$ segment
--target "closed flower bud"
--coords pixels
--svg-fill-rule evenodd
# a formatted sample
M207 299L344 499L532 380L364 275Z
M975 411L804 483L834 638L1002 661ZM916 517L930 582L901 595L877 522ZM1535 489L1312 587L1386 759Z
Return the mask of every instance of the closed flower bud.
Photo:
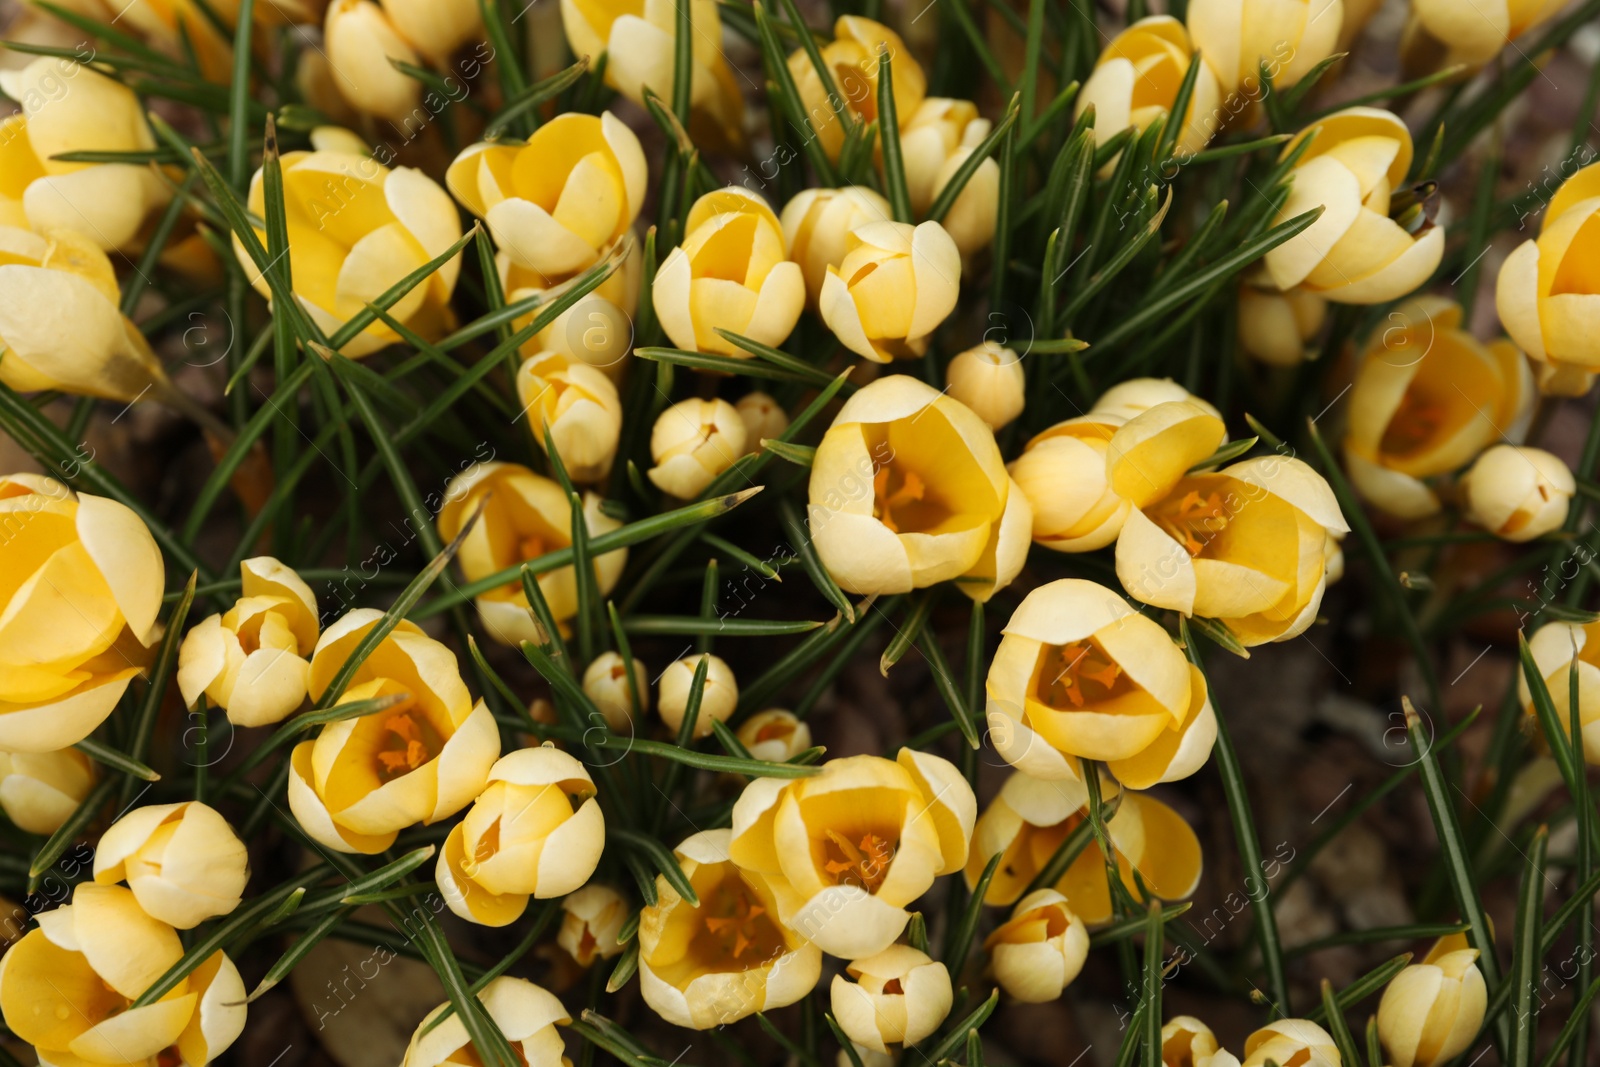
M1111 438L1125 420L1119 415L1096 413L1059 422L1028 442L1022 455L1012 462L1007 470L1032 507L1032 540L1044 547L1063 552L1088 552L1104 547L1117 539L1132 504L1112 491L1107 474L1106 458Z
M1225 438L1222 422L1192 403L1172 402L1155 406L1118 429L1109 446L1107 470L1112 489L1134 505L1116 542L1116 570L1123 587L1142 603L1221 621L1245 646L1287 639L1304 631L1315 618L1324 591L1327 533L1341 534L1348 529L1328 483L1302 460L1274 455L1237 462L1220 470L1189 471L1212 455Z
M539 127L525 144L479 143L465 149L449 168L446 181L452 194L473 214L485 220L497 246L515 266L532 273L543 289L597 262L606 248L629 231L642 207L648 184L648 168L640 143L630 128L608 111L599 116L568 112Z
M152 167L129 163L74 164L52 158L62 153L82 151L136 152L153 150L156 146L137 95L118 80L67 59L40 56L19 70L0 72L0 89L22 105L23 112L0 121L0 170L6 174L5 188L0 191L0 225L25 228L41 233L62 229L74 231L101 250L132 249L149 214L167 203L171 195Z
M990 134L991 122L978 116L976 105L968 101L928 97L909 118L900 136L907 186L914 213L925 216L937 197L973 152ZM970 255L987 246L993 240L997 217L1000 173L998 164L990 157L979 164L940 222L963 255Z
M166 576L160 550L139 515L122 504L96 495L78 494L50 478L31 474L0 475L0 569L8 586L0 596L0 751L41 753L66 748L88 737L112 712L133 678L149 664L161 629L157 620Z
M1592 765L1600 765L1600 623L1579 624L1564 622L1550 622L1535 630L1529 640L1530 651L1548 690L1563 732L1570 742L1571 706L1571 674L1577 674L1581 745L1585 761ZM1530 718L1536 712L1525 676L1518 672L1518 684L1521 707Z
M1339 0L1199 0L1188 8L1186 22L1193 48L1200 53L1216 76L1220 96L1225 100L1237 94L1252 99L1261 93L1260 70L1265 63L1276 91L1291 87L1333 53L1342 23L1343 3Z
M1166 1021L1161 1030L1163 1067L1238 1067L1238 1059L1225 1050L1221 1049L1212 1030L1200 1020L1192 1016L1178 1016Z
M181 803L140 807L117 820L102 836L95 852L94 875L96 883L111 884L125 880L141 908L150 916L179 929L189 929L210 918L230 914L239 904L248 879L248 858L244 845L222 814L202 802L188 801Z
M889 203L882 195L867 187L852 186L841 188L812 187L802 190L785 205L780 219L790 257L801 266L806 286L808 302L813 309L817 307L828 268L842 264L848 248L850 232L861 225L891 220L893 216Z
M187 633L179 650L177 679L186 707L195 707L203 696L226 711L230 722L243 727L276 724L298 708L305 699L309 675L309 657L315 646L320 625L315 596L295 571L272 557L262 556L241 562L242 596L227 613L206 618Z
M778 437L788 428L789 420L787 413L768 393L754 390L739 399L735 406L746 428L746 452L758 452L762 450L762 441Z
M0 751L0 808L14 825L28 833L42 835L52 834L67 820L87 796L98 778L97 766L77 748L64 748L55 751L34 753Z
M842 109L854 122L868 123L878 119L879 53L887 49L892 61L892 90L898 120L904 125L917 110L926 92L926 79L922 69L902 39L892 29L865 16L839 16L834 25L835 40L820 47L823 61L839 94L833 99L805 50L796 48L787 61L813 132L831 160L837 161L844 142L844 129L835 112Z
M1284 147L1285 154L1296 150L1307 137L1312 142L1291 172L1291 192L1276 216L1279 223L1321 206L1323 214L1301 233L1265 254L1265 268L1273 285L1283 291L1299 286L1337 304L1375 304L1397 299L1417 289L1438 267L1444 247L1444 228L1433 223L1425 203L1412 204L1400 218L1391 217L1392 199L1411 166L1413 146L1406 124L1388 111L1354 106L1320 120Z
M636 711L640 716L649 710L650 696L648 672L643 662L636 658L632 660L632 682L628 677L628 670L621 656L614 651L608 650L597 655L585 670L582 680L582 690L601 713L612 732L623 733L632 732Z
M326 11L324 34L328 62L336 73L332 81L346 101L358 111L381 117L408 131L414 115L425 123L433 118L429 109L422 109L422 83L393 66L395 62L443 67L459 46L484 35L480 11L474 0L333 0Z
M989 906L1013 905L1048 863L1066 837L1089 817L1087 788L1077 780L1044 781L1017 770L1005 782L996 798L977 821L964 877L972 889L995 853L1003 854L984 899ZM1108 800L1119 797L1106 826L1124 886L1137 901L1140 881L1153 896L1169 901L1187 899L1198 885L1202 867L1201 843L1181 816L1161 801L1140 792L1120 790L1113 778L1101 776L1102 795ZM1073 913L1086 924L1098 927L1114 917L1105 857L1093 839L1052 888L1065 897Z
M489 982L476 996L483 1009L509 1043L518 1062L529 1067L565 1067L564 1040L556 1026L572 1021L557 996L526 979L502 975ZM420 1023L405 1051L400 1067L440 1067L487 1062L488 1051L476 1048L458 1011L440 1020L448 1005L441 1004Z
M1089 106L1095 107L1094 136L1098 147L1126 128L1142 131L1160 118L1169 130L1176 119L1170 114L1195 52L1183 23L1168 15L1142 18L1117 34L1101 52L1095 67L1076 98L1074 114L1080 117ZM1218 77L1208 62L1201 63L1176 145L1177 156L1182 160L1200 151L1215 131L1222 115ZM1104 174L1116 161L1112 159L1101 169Z
M772 762L785 762L812 746L812 735L808 725L788 710L775 708L759 712L743 722L735 734L754 759Z
M1497 277L1496 305L1501 322L1513 341L1540 365L1538 374L1541 391L1549 395L1580 396L1587 393L1600 366L1600 283L1592 275L1592 265L1600 254L1600 224L1591 224L1600 214L1600 164L1590 164L1565 181L1547 206L1539 237L1522 242L1505 260Z
M642 251L629 232L618 239L627 246L621 262L598 286L559 315L520 347L521 354L530 357L550 352L603 371L613 382L620 378L632 348L642 265ZM496 262L508 303L544 293L546 302L559 298L560 291L551 289L551 276L516 265L504 249L496 254ZM521 330L533 323L538 307L513 321L514 329ZM617 251L616 243L601 250L601 260L613 256Z
M717 829L696 833L679 844L674 852L698 899L698 905L687 902L663 876L656 877L657 903L641 910L638 932L640 984L645 1002L666 1021L685 1028L708 1030L799 1001L812 991L820 976L820 950L780 922L776 890L763 873L729 860L731 830Z
M906 908L931 887L936 877L960 870L966 862L977 807L972 789L954 766L941 758L902 747L896 760L867 755L828 760L816 776L798 779L757 778L747 785L734 807L730 854L740 868L769 878L778 891L779 917L784 925L832 956L858 960L886 950L901 934L910 918Z
M1428 1067L1449 1061L1466 1051L1481 1030L1487 1006L1486 984L1476 963L1479 951L1467 946L1464 934L1441 938L1420 962L1404 968L1386 986L1377 1012L1378 1032L1392 1067Z
M436 521L441 540L452 541L484 500L484 512L458 551L457 560L468 582L477 581L571 546L573 519L570 499L557 483L515 463L487 462L473 465L450 481ZM481 621L492 638L515 648L526 640L540 643L549 640L535 621L521 581L517 577L475 599ZM577 572L571 564L536 574L535 581L558 625L577 615ZM615 586L628 557L625 549L617 549L592 560L596 583L603 596ZM601 511L598 494L586 493L581 513L590 538L618 528L622 524Z
M1341 1060L1338 1048L1332 1037L1319 1025L1304 1019L1280 1019L1256 1031L1246 1040L1243 1067L1266 1067L1270 1063L1282 1064L1293 1063L1302 1067L1340 1067Z
M1577 485L1572 472L1560 458L1541 449L1500 444L1482 453L1463 478L1466 492L1466 518L1506 541L1525 542L1560 528L1566 520Z
M846 974L834 975L830 991L832 1013L844 1035L859 1045L880 1052L889 1052L889 1046L913 1046L932 1034L947 1017L953 1001L952 983L946 967L910 945L895 944L867 958L853 960L846 966Z
M738 686L732 671L721 658L709 653L677 660L667 666L659 678L658 708L662 720L675 735L681 730L690 698L694 676L701 660L706 660L707 669L697 716L692 731L693 738L704 738L712 733L712 720L726 722L736 708L738 697Z
M1192 394L1171 379L1137 378L1122 382L1105 391L1096 401L1091 411L1092 415L1112 416L1124 422L1159 404L1175 401L1185 401L1198 407L1204 412L1220 419L1219 411L1207 401Z
M800 266L786 258L784 234L777 217L762 198L736 185L700 196L686 218L684 243L670 252L652 281L651 296L660 324L674 344L683 349L748 358L748 353L714 331L720 327L769 345L781 345L792 332L805 305L805 282Z
M1440 297L1421 296L1401 304L1372 335L1357 367L1350 395L1349 422L1343 450L1352 482L1361 495L1385 512L1403 519L1417 519L1436 513L1442 505L1428 482L1458 470L1495 440L1521 440L1529 419L1534 388L1526 360L1514 346L1504 341L1484 345L1461 327L1461 307Z
M1305 361L1309 343L1321 329L1326 318L1327 301L1319 295L1297 288L1285 292L1276 290L1264 279L1259 283L1248 282L1240 287L1238 306L1238 337L1240 348L1250 357L1270 366L1293 367Z
M418 823L432 824L458 812L482 792L501 745L494 717L481 700L474 703L460 675L455 655L411 622L402 620L360 664L338 704L388 697L403 698L387 708L325 725L315 739L302 742L293 749L288 785L289 804L303 830L320 845L341 852L375 854L389 847L401 830ZM311 661L309 696L318 702L350 655L383 616L375 609L354 609L335 622L321 635Z
M1013 350L988 340L956 355L945 369L949 394L975 412L994 430L999 430L1020 415L1024 409L1025 391L1025 375L1019 355Z
M1509 0L1413 0L1400 44L1402 63L1407 71L1419 75L1457 65L1464 65L1475 70L1491 61L1504 48L1556 15L1564 6L1556 0L1536 0L1514 3Z
M1089 580L1063 578L1030 591L1007 624L986 678L990 737L1003 759L1034 777L1052 780L1080 778L1080 759L1103 761L1125 788L1140 789L1193 775L1206 761L1218 730L1203 674L1189 662L1159 622L1134 611L1121 596Z
M488 782L462 821L453 827L437 859L435 879L450 910L467 921L499 928L522 915L530 898L549 899L576 891L594 874L605 839L605 826L592 779L583 764L567 753L548 746L518 750L499 759L488 773Z
M733 405L722 399L703 400L691 398L675 404L663 411L654 424L650 443L654 466L646 473L652 483L669 495L682 499L694 499L747 451L747 432L743 418Z
M582 966L588 967L597 959L609 959L621 953L624 946L617 941L630 914L629 902L616 890L606 885L591 883L564 897L562 904L562 923L557 933L557 943Z
M40 1061L55 1064L97 1064L106 1067L141 1067L156 1060L202 1067L228 1048L244 1028L246 991L235 966L222 950L215 951L155 1003L135 1008L132 1002L183 957L185 951L174 928L144 913L129 888L86 883L76 886L71 903L37 915L39 926L11 945L0 962L0 1012L10 1033L33 1047Z
M295 297L312 321L330 335L398 282L444 252L461 237L460 217L447 192L421 171L406 167L390 168L367 156L340 151L284 152L281 162L289 245L289 261ZM441 336L452 320L449 302L461 267L459 254L387 309L389 316L426 338ZM348 357L360 358L399 340L398 333L376 320L340 350ZM236 236L234 250L254 288L271 301L271 288ZM251 181L247 206L258 218L266 215L263 175L259 168ZM256 229L257 237L266 245L265 231Z
M862 224L848 233L845 256L838 266L828 265L819 300L821 316L843 345L864 358L879 363L920 357L926 352L930 335L956 307L961 272L960 253L954 241L939 223L929 221L916 225L887 221Z
M971 409L914 377L898 375L880 379L859 390L842 406L818 447L809 482L809 528L822 563L845 591L861 594L901 593L952 579L972 598L984 601L1015 578L1025 560L1033 518L1026 498L1007 475L991 430Z
M1047 1003L1055 1000L1078 976L1087 957L1089 936L1085 925L1072 911L1066 898L1054 889L1046 888L1030 894L1017 904L1010 920L993 931L985 941L996 980L1011 997L1026 1003Z
M616 387L604 371L554 352L541 352L523 361L516 377L518 396L536 442L547 451L552 440L562 463L573 482L591 483L602 479L609 473L619 442L623 407Z

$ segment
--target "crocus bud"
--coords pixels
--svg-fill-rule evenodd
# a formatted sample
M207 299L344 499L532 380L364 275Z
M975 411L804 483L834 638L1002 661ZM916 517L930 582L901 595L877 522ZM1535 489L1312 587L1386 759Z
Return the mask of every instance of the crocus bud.
M945 966L909 945L897 944L869 957L848 963L845 974L835 975L830 989L832 1013L843 1033L857 1044L885 1053L890 1045L915 1045L933 1033L946 1018L954 1001L950 977Z
M1175 120L1171 113L1180 87L1196 54L1183 23L1169 15L1156 15L1138 20L1116 35L1101 52L1094 70L1076 97L1074 112L1079 117L1089 106L1095 107L1094 136L1098 147L1126 128L1142 131L1159 118L1165 121L1168 130ZM1201 151L1219 125L1221 96L1218 80L1209 63L1201 62L1176 148L1180 160ZM1114 166L1115 158L1106 162L1105 168Z
M65 748L49 752L33 753L0 751L0 808L11 822L28 834L51 835L68 819L87 796L98 778L95 764L77 748Z
M892 220L892 208L882 195L867 187L853 186L841 188L812 187L802 190L785 205L780 219L790 257L802 267L809 305L816 309L829 266L838 266L844 261L851 231L864 224Z
M703 400L690 398L663 410L653 426L650 445L655 465L646 473L650 480L669 495L682 499L692 499L705 490L717 476L728 469L746 451L747 435L744 420L733 405L722 399Z
M1496 305L1500 320L1510 337L1538 364L1540 390L1548 395L1581 396L1588 392L1600 367L1600 283L1586 268L1600 256L1600 225L1591 225L1600 214L1600 164L1591 164L1564 181L1547 206L1539 237L1522 242L1505 260L1497 277Z
M736 185L700 196L686 218L684 243L670 252L652 281L652 302L661 325L676 346L684 349L748 358L748 353L714 331L720 327L772 346L781 345L791 333L805 304L805 282L800 266L786 258L783 230L771 208L758 196Z
M1193 775L1206 761L1218 731L1203 673L1190 664L1162 625L1135 611L1116 592L1084 579L1061 579L1031 590L1006 625L986 680L990 735L1002 757L1025 773L1045 780L1080 779L1080 759L1104 761L1122 785L1135 790Z
M857 594L901 593L955 578L966 594L983 601L1014 580L1025 560L1032 520L1027 499L1006 474L992 430L969 408L916 378L897 374L870 383L844 403L818 447L809 482L808 524L821 561L843 590Z
M789 424L788 415L775 399L765 392L753 391L740 398L735 406L746 428L746 452L761 452L763 440L776 438L786 430Z
M305 699L309 675L309 658L319 634L319 618L314 594L296 572L274 558L263 556L241 562L242 595L227 613L206 618L187 633L179 650L177 679L186 707L195 707L203 695L227 712L230 723L242 726L260 726L279 722L299 707Z
M1192 1016L1171 1017L1163 1026L1161 1032L1163 1067L1238 1067L1238 1060L1220 1047L1212 1030L1202 1021Z
M1282 90L1294 85L1333 52L1342 22L1342 0L1198 0L1187 9L1187 28L1194 49L1203 55L1216 77L1220 95L1224 100L1237 94L1252 99L1261 93L1260 67L1266 64L1275 90Z
M165 577L161 551L140 517L121 503L88 494L78 494L50 478L31 474L0 475L0 574L6 575L0 608L0 751L41 753L66 748L88 737L112 712L131 681L153 659Z
M1577 485L1572 472L1560 458L1541 449L1500 444L1485 450L1464 476L1466 495L1466 518L1506 541L1526 542L1560 528L1566 520Z
M985 341L956 355L945 369L949 394L970 408L994 430L999 430L1022 414L1025 397L1025 373L1018 354L1012 349L990 341Z
M649 710L650 693L648 673L644 663L636 658L632 660L632 683L628 677L628 669L618 652L607 650L594 658L585 670L582 681L582 690L601 713L610 729L619 733L630 732L633 727L636 700L638 713L642 715Z
M771 762L785 762L812 746L812 736L809 726L790 711L783 709L768 709L752 716L741 724L736 733L737 737L754 758Z
M819 140L830 160L837 161L844 142L844 131L834 109L845 111L855 122L868 123L878 119L879 53L887 49L892 61L892 92L899 121L904 125L916 111L926 93L926 79L922 69L902 39L888 27L872 19L849 15L837 18L834 28L835 40L821 47L821 56L839 94L833 100L805 49L797 49L789 57L788 66L800 95L812 132Z
M704 654L674 661L664 670L659 679L658 708L662 720L675 735L680 731L687 709L695 673L702 658L708 664L697 717L691 734L694 738L704 738L712 733L712 720L726 722L736 708L738 697L737 681L725 661L715 655Z
M619 443L623 407L616 387L604 371L554 352L542 352L524 360L515 379L519 398L537 444L547 452L551 441L573 482L593 483L608 475Z
M1209 401L1196 396L1170 378L1130 378L1124 382L1119 382L1099 395L1089 413L1097 415L1113 415L1125 422L1137 415L1141 415L1158 404L1165 404L1175 400L1182 400L1219 419L1223 416Z
M1378 1008L1378 1034L1393 1067L1429 1067L1450 1061L1468 1049L1482 1027L1487 1005L1486 984L1476 963L1479 951L1467 946L1464 934L1441 938L1420 962L1403 968L1386 987Z
M900 137L908 191L914 212L920 216L926 215L936 198L977 147L989 136L991 122L978 116L976 105L968 101L928 97L908 120ZM970 177L940 222L963 255L970 255L989 245L995 234L1000 178L999 165L987 157Z
M533 273L543 289L597 262L605 248L628 231L641 210L648 185L648 167L638 138L627 125L608 111L599 116L568 112L539 127L525 144L479 143L464 150L450 166L445 179L451 192L470 212L486 221L498 248L517 266Z
M627 245L620 264L605 277L598 286L561 313L522 345L520 351L526 358L553 352L572 362L581 362L602 371L615 382L620 378L634 341L633 318L636 311L642 270L642 251L630 232L617 239ZM515 264L505 250L496 253L496 263L508 304L541 294L546 304L558 298L561 293L551 290L550 276ZM540 308L535 308L512 322L519 331L531 325ZM617 242L602 249L600 259L607 259L617 254Z
M629 915L628 902L618 891L606 885L591 883L564 897L562 904L562 923L557 933L557 943L582 966L589 967L595 960L614 957L623 951L623 945L617 940Z
M1578 680L1578 699L1582 754L1590 765L1600 765L1600 623L1579 624L1564 622L1550 622L1536 629L1529 640L1530 650L1557 712L1556 717L1570 744L1571 714L1571 675L1576 672ZM1519 699L1525 714L1532 717L1535 712L1532 695L1525 676L1518 672Z
M1387 316L1387 324L1375 330L1358 364L1350 394L1349 417L1344 453L1352 484L1369 501L1396 518L1417 519L1436 513L1442 506L1429 482L1458 470L1494 440L1520 441L1529 421L1534 387L1525 357L1506 341L1484 345L1461 327L1461 307L1444 298L1424 295L1406 301Z
M8 178L0 195L0 224L30 229L40 234L63 229L79 233L85 241L103 250L132 249L148 215L169 201L170 192L151 167L133 163L71 164L52 157L73 151L141 152L157 147L137 95L120 81L68 59L40 56L21 69L0 72L0 89L22 105L22 113L0 120L0 154Z
M359 111L385 118L399 126L407 123L420 104L423 84L395 67L394 62L442 67L459 46L484 34L480 10L475 0L332 0L325 17L324 36L328 60L334 72L334 83L347 102Z
M565 752L546 746L518 750L499 759L488 773L486 785L463 820L452 829L436 860L436 882L451 911L470 922L496 927L506 925L522 915L530 898L549 899L575 891L594 874L604 842L604 818L595 796L595 786L584 764Z
M1125 420L1121 416L1096 412L1066 420L1035 436L1007 470L1029 501L1033 515L1032 536L1035 543L1060 552L1087 552L1112 544L1121 530L1132 504L1112 491L1106 471L1106 457L1112 436Z
M1321 329L1326 317L1327 301L1319 295L1299 289L1280 292L1263 279L1260 283L1248 282L1240 286L1238 306L1238 338L1240 347L1248 356L1270 366L1292 367L1304 362L1307 356L1307 345Z
M1086 959L1089 945L1089 936L1085 925L1072 911L1066 898L1054 889L1044 888L1030 894L1017 904L1010 920L996 929L985 941L996 980L1009 996L1026 1003L1046 1003L1055 1000L1077 977Z
M1282 1064L1293 1063L1307 1067L1340 1067L1341 1061L1338 1048L1332 1037L1319 1025L1304 1019L1280 1019L1256 1031L1246 1040L1243 1067L1265 1067L1270 1063Z
M846 254L838 266L829 264L819 300L821 316L843 345L877 364L925 355L931 333L956 308L961 270L959 248L939 223L929 221L916 225L888 221L863 224L851 231L846 241Z
M94 876L96 883L111 884L125 880L145 913L178 929L189 929L210 918L228 914L239 905L249 875L245 846L222 815L203 802L187 802L139 807L116 821L102 836L95 853Z
M564 1039L556 1027L572 1020L556 995L525 979L502 975L489 982L476 996L483 1009L510 1044L516 1059L530 1067L562 1067L564 1060ZM449 1004L441 1004L420 1023L405 1051L400 1067L450 1067L464 1063L485 1062L486 1052L475 1047L459 1011L439 1020Z
M1564 5L1556 0L1533 0L1529 2L1512 2L1508 0L1413 0L1400 43L1401 63L1410 74L1419 75L1457 65L1464 65L1474 70L1488 63L1505 48L1558 13Z

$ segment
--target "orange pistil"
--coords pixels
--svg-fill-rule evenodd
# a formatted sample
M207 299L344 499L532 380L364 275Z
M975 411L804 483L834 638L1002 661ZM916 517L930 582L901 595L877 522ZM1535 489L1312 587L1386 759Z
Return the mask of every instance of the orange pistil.
M830 828L826 833L831 846L828 850L830 857L824 864L826 871L835 878L835 884L860 886L870 893L875 892L886 878L895 853L895 842L871 832L864 833L859 841L854 843Z
M432 755L424 739L422 729L409 712L403 712L391 716L385 720L384 727L393 737L386 748L376 753L380 763L380 774L387 780L403 775L417 769L430 760Z
M1221 492L1215 491L1202 494L1199 490L1189 490L1175 504L1163 507L1158 515L1152 516L1156 523L1183 546L1190 557L1198 557L1212 540L1227 524L1229 517L1221 499Z
M1107 700L1126 689L1127 684L1121 668L1105 651L1092 641L1087 640L1046 648L1042 654L1035 689L1036 698L1052 707L1062 708L1069 703L1074 709Z
M525 561L535 559L546 554L550 549L544 537L537 534L521 537L518 545L520 556Z
M766 913L766 909L742 894L734 902L732 914L725 916L710 916L705 919L705 925L713 935L729 944L729 951L734 960L738 960L754 943L751 927L754 922Z
M893 478L897 472L893 467L883 466L874 475L875 515L887 528L896 533L900 532L902 523L896 519L893 513L895 508L904 508L922 502L926 494L926 485L915 472L907 471L898 479ZM893 485L894 480L899 482L898 486Z

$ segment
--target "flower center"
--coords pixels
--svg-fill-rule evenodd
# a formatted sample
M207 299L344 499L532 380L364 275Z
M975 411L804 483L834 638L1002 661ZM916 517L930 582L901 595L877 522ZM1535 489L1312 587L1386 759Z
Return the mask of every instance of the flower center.
M377 753L379 776L385 783L419 768L433 758L442 746L442 740L427 720L408 711L403 711L386 717L383 725L386 732L383 746Z
M894 533L909 532L925 532L937 522L938 505L929 499L928 486L918 473L891 465L885 465L876 471L873 478L874 496L874 516Z
M541 534L532 534L521 537L518 543L518 548L521 558L525 561L534 560L546 554L550 550L545 539Z
M825 870L834 877L836 885L854 885L863 888L869 893L875 893L886 878L896 850L896 841L873 832L867 832L853 840L829 828L827 834Z
M1153 521L1177 541L1191 557L1198 557L1228 523L1230 518L1222 502L1222 493L1219 489L1203 492L1198 489L1191 489L1180 496L1169 497L1158 505L1150 515Z
M765 905L755 898L739 875L730 872L709 894L702 894L701 927L694 937L697 958L710 968L742 970L768 961L782 954L784 949L781 935Z
M1131 691L1135 686L1116 662L1092 638L1059 646L1046 646L1041 652L1035 676L1034 696L1041 702L1057 710L1077 709L1103 703Z
M1380 441L1380 450L1383 454L1398 457L1408 457L1420 451L1436 437L1446 416L1446 406L1429 391L1413 385L1403 396Z

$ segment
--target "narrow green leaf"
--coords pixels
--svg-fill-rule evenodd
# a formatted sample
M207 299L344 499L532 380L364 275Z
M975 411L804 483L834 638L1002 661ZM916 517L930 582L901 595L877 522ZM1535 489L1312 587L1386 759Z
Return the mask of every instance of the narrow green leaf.
M899 124L892 72L892 50L886 45L882 45L878 54L877 102L880 146L885 185L894 220L903 223L913 223L912 211L901 150Z
M975 710L967 706L965 696L958 687L953 673L939 645L936 634L925 627L915 643L928 661L936 688L951 712L970 748L977 751L981 746L981 736Z
M37 887L37 882L86 828L89 823L105 804L110 797L115 780L108 777L97 784L39 849L29 867L29 891L33 892Z
M153 782L161 780L161 775L149 767L114 748L89 738L79 742L72 746L97 762L113 769L129 778L147 782Z

